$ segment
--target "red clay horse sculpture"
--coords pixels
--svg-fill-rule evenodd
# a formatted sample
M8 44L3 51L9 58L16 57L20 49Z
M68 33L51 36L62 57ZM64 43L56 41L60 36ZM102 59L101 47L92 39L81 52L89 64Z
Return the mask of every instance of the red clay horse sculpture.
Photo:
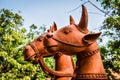
M32 62L36 63L40 63L41 66L44 72L47 74L55 76L54 80L71 80L74 70L74 65L72 60L72 56L65 55L59 52L59 53L54 55L55 63L55 69L56 71L50 69L46 66L42 57L46 57L53 56L53 54L47 52L44 48L43 43L43 39L46 34L46 33L40 36L29 44L30 45L25 46L24 52L25 60L31 60L32 58L36 59ZM54 24L50 29L49 32L53 32L57 30L57 27L55 23Z
M43 43L44 41L44 45L47 50L52 53L57 52L64 52L64 54L71 55L75 55L77 56L76 69L74 71L74 75L73 79L78 80L88 79L91 80L97 79L102 80L107 80L107 78L103 65L100 54L99 48L96 41L98 37L99 37L101 33L90 33L87 28L88 24L88 14L86 9L84 5L82 5L82 14L81 19L79 23L80 24L75 24L75 23L72 17L70 20L70 22L71 24L64 27L60 29L53 33L48 33L44 38Z

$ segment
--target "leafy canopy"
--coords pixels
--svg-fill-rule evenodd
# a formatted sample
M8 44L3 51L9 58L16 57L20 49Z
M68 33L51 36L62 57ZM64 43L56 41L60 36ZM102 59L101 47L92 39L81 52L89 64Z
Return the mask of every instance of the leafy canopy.
M40 29L35 25L33 24L30 26L28 32L23 26L22 28L23 24L24 20L23 20L22 16L18 15L21 13L14 13L11 11L7 9L1 9L0 12L0 80L17 80L15 79L24 80L29 80L33 79L34 80L38 80L36 79L42 80L46 77L49 77L43 73L39 65L34 65L28 62L24 61L23 50L24 46L28 43L32 41L35 37L37 35L39 35L45 31L45 26L40 27ZM48 63L51 60L47 60Z
M101 4L101 5L106 13L107 17L104 21L103 24L103 26L101 26L101 31L103 31L103 33L102 38L107 37L108 41L108 43L104 46L101 47L102 56L104 64L107 74L108 72L108 77L109 79L113 78L111 79L116 79L120 78L120 76L119 72L120 74L120 0L98 0ZM119 74L119 76L119 77L114 77L117 76L113 73L115 73ZM104 43L104 38L103 41Z

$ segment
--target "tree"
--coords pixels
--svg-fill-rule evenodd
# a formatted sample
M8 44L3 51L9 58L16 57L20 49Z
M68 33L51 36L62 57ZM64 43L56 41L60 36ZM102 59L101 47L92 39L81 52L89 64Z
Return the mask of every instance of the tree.
M40 66L38 65L34 65L29 62L24 61L23 50L24 46L35 38L36 35L39 35L45 31L45 26L40 27L39 31L37 27L38 26L34 25L35 24L31 25L28 31L24 28L22 27L23 25L23 20L22 16L19 15L19 13L14 13L11 11L7 9L1 9L0 12L0 80L17 80L15 79L24 80L31 80L29 79L37 80L35 79L44 80L42 79L48 76L44 74L40 68ZM48 59L47 61L49 61Z
M102 56L105 68L108 75L109 80L110 79L113 78L111 79L116 79L115 74L113 73L118 73L119 75L120 71L120 0L98 0L101 4L103 8L106 13L107 18L104 20L103 25L101 28L101 32L102 30L103 32L102 38L107 37L108 41L108 42L105 46L101 46L101 48ZM120 75L118 78L120 79ZM104 43L104 38L103 41Z

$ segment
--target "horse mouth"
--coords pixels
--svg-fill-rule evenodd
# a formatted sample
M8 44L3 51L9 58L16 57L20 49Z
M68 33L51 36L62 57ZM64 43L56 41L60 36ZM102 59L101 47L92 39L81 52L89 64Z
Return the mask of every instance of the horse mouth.
M45 48L49 51L47 52L53 53L59 50L57 50L57 45L51 45L53 46L48 46Z
M47 46L47 49L54 47L57 47L57 45L53 45L51 46Z
M24 50L23 53L25 61L30 61L34 56L34 54L30 54L30 53L26 51L28 50Z

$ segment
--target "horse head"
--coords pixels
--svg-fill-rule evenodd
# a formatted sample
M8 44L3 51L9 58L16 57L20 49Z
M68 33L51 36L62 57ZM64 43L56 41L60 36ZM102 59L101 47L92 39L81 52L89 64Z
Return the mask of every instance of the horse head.
M62 58L61 55L62 53L59 52L56 56L56 58L55 55L56 54L52 54L46 51L46 49L44 47L43 43L43 39L46 35L48 33L51 34L57 30L57 27L55 21L54 23L50 28L47 33L46 33L43 34L30 43L29 45L25 46L25 48L23 52L24 56L26 61L31 61L35 64L39 63L43 71L47 74L53 76L60 76L56 78L64 78L68 80L73 76L74 65L72 61L72 57L70 56L62 55ZM53 57L58 59L54 59L56 60L56 67L55 67L57 71L49 69L46 65L44 61L43 57L48 57L51 56L55 56ZM61 58L66 59L65 63L60 63L62 62L61 59ZM68 69L69 69L71 70L66 70L65 67ZM66 65L66 61L67 63L69 65ZM63 66L58 66L61 64ZM49 35L48 37L50 37Z
M86 7L83 4L82 6L82 14L81 19L77 25L72 17L71 15L70 18L70 25L67 25L52 33L53 34L49 33L45 35L47 36L43 38L45 39L43 40L44 44L45 47L48 51L53 53L54 52L60 51L65 53L66 54L70 55L75 54L79 52L84 51L87 47L95 42L96 42L96 40L100 35L102 33L91 33L89 32L87 27L88 25L88 15Z
M26 61L28 61L36 59L40 57L40 56L45 57L52 56L52 54L48 52L44 49L43 40L44 36L45 38L46 33L45 33L41 35L30 43L26 46L25 47L23 51L24 57ZM54 24L50 27L51 28L47 31L51 33L52 32L56 31L57 29L56 23L54 21ZM38 62L37 61L37 63L38 63Z
M70 18L70 25L67 25L52 33L47 33L43 40L44 45L47 50L48 51L52 53L61 52L64 54L71 55L76 55L77 59L76 63L76 67L74 71L74 73L73 80L75 79L76 80L94 80L94 79L107 80L107 78L103 65L101 58L99 49L96 41L100 35L101 33L102 32L96 33L92 33L89 31L88 30L88 15L87 10L83 4L82 6L82 14L81 19L77 25L71 15Z

